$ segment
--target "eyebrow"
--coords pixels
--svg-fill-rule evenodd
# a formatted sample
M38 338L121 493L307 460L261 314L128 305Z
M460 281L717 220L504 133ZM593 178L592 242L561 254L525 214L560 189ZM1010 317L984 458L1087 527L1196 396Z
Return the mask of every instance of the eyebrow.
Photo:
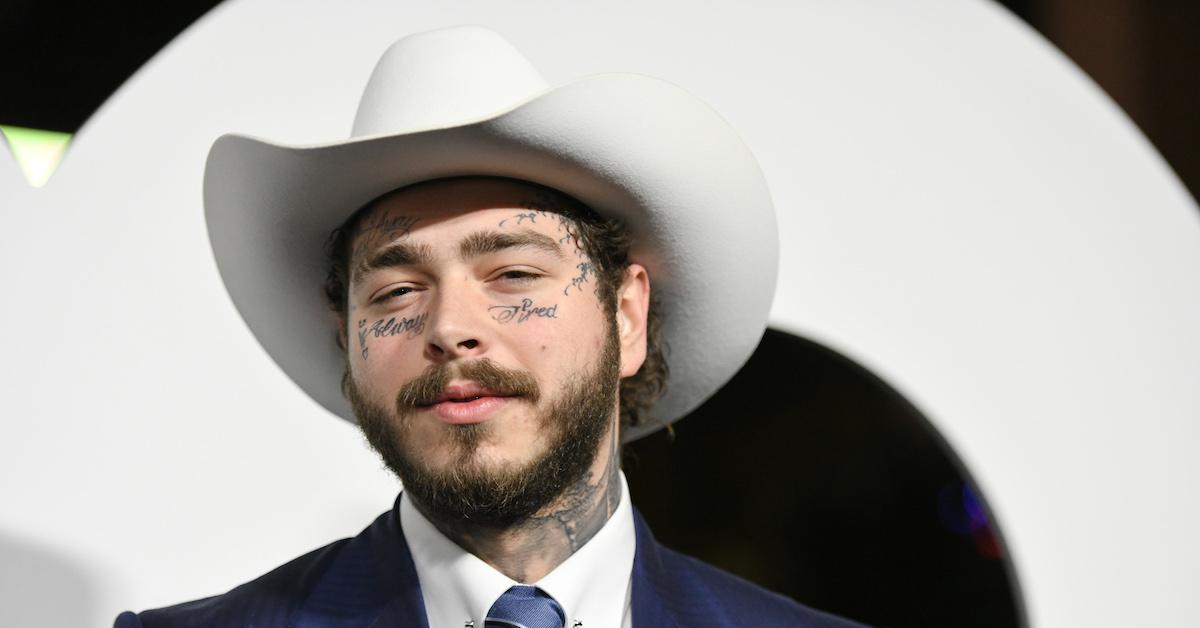
M516 248L531 248L544 251L565 260L562 248L556 240L546 235L531 231L524 231L513 233L503 233L492 231L477 231L463 238L459 246L459 254L462 259L470 259L504 250ZM354 268L352 275L352 283L360 283L369 275L381 269L407 266L430 265L436 258L429 244L419 243L398 242L390 245L368 257Z
M465 260L508 249L519 248L531 248L544 251L561 259L565 259L562 248L555 239L543 234L527 230L515 232L478 231L469 235L462 240L459 247L459 256Z
M433 261L435 257L430 246L423 243L416 244L404 242L399 242L388 246L368 257L354 268L352 275L352 283L359 283L368 275L381 269L405 266L428 265Z

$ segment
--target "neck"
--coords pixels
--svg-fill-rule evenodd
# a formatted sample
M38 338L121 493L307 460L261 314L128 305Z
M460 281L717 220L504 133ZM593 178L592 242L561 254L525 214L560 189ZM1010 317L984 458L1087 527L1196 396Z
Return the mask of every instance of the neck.
M589 471L549 505L527 520L507 529L482 528L462 521L447 521L431 517L417 505L436 528L457 544L510 578L521 583L537 582L579 549L599 531L612 515L621 499L618 431L614 425L605 441L606 445L598 450Z

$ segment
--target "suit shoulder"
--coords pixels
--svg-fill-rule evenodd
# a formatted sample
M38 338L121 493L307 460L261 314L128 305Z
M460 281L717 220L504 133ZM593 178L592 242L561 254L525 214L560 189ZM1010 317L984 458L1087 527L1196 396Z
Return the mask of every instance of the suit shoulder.
M802 626L809 628L864 628L861 624L805 606L785 596L768 590L752 582L691 557L660 546L661 556L665 567L673 574L690 573L695 581L691 584L706 591L712 602L720 604L724 613L731 617L754 617L758 625Z
M303 601L308 590L332 559L350 539L342 539L303 555L223 594L134 614L129 612L122 613L116 620L113 628L183 628L285 625L289 617Z

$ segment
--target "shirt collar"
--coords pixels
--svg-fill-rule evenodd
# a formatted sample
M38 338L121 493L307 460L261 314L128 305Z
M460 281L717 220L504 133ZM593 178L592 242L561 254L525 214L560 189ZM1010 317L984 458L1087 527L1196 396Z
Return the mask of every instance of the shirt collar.
M587 543L535 584L555 598L563 608L570 627L575 620L582 621L584 628L605 628L623 625L630 603L630 582L636 544L631 501L623 472L620 476L621 498L612 516ZM460 628L470 619L478 627L483 626L486 612L501 594L518 583L460 547L441 533L402 494L399 508L401 525L412 555L431 628Z

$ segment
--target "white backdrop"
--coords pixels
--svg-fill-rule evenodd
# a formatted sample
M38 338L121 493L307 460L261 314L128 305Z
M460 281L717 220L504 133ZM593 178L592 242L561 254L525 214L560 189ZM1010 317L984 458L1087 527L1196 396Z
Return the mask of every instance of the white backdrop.
M1200 614L1200 497L1192 484L1200 465L1192 454L1200 429L1200 213L1161 158L1107 97L1028 27L983 0L889 3L856 0L761 3L752 12L736 2L452 2L232 0L202 19L138 72L81 130L60 169L42 190L27 186L8 152L0 152L0 267L7 293L0 326L5 392L0 403L0 625L20 626L107 625L115 614L218 593L314 547L356 532L390 504L397 486L350 426L328 415L287 380L253 341L222 289L205 236L199 189L204 158L214 137L231 130L298 144L344 138L372 64L387 45L407 33L461 23L487 24L509 37L556 84L596 71L634 71L672 80L713 104L739 129L762 162L779 208L784 260L772 324L833 346L883 377L928 415L974 472L1009 542L1034 626L1185 626Z

